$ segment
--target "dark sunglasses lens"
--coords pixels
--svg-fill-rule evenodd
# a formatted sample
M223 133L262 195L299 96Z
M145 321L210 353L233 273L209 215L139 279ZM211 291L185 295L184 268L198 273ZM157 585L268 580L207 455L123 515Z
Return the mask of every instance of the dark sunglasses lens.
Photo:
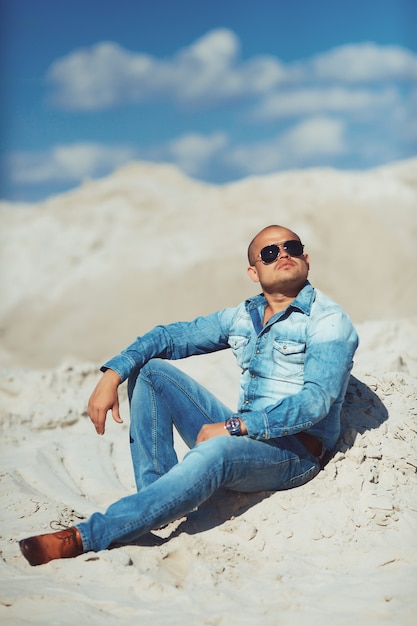
M285 242L285 243L283 247L287 251L289 255L296 257L301 256L303 253L303 246L301 242L297 240L292 240Z
M268 264L272 263L273 262L278 258L279 252L279 248L277 245L273 244L274 245L267 246L262 249L260 253L261 259L263 263Z
M264 264L270 264L274 262L278 257L280 253L280 248L277 244L273 244L265 247L261 250L260 255L261 259ZM302 255L304 246L300 241L296 240L291 240L284 243L282 247L285 249L290 256L298 257Z

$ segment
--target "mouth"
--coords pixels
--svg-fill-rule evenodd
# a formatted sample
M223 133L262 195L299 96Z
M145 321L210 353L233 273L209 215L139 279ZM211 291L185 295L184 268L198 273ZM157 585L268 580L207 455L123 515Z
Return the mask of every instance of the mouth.
M286 261L282 263L278 266L278 269L282 269L294 267L295 265L295 263L291 261Z

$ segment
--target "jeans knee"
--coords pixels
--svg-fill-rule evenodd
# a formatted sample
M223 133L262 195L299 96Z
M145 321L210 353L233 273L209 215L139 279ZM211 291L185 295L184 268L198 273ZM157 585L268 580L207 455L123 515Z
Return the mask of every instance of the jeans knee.
M141 367L136 367L132 372L128 378L127 384L128 390L128 394L129 398L131 398L139 378L146 379L146 381L149 381L149 376L156 373L167 371L168 368L171 367L165 360L157 358L149 360L146 364Z
M175 378L175 375L178 370L168 361L164 359L158 358L153 358L148 361L139 371L139 375L142 375L147 378L154 375L171 376Z
M196 448L202 456L206 459L208 464L212 466L215 464L222 464L228 459L231 449L231 443L228 436L219 436L217 437L213 437L199 444Z

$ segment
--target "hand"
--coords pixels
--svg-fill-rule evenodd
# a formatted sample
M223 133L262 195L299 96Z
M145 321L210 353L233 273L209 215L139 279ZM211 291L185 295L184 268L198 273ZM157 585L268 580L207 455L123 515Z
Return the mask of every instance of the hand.
M207 424L203 425L199 432L196 440L196 444L200 443L209 439L213 437L220 436L232 436L229 432L225 427L224 422L219 422L221 423ZM248 432L244 423L240 418L241 430L241 435L246 435Z
M224 426L224 421L219 423L207 424L203 425L199 432L196 440L196 444L200 443L209 439L213 437L220 436L231 436L230 434Z
M111 369L106 370L96 386L88 402L88 414L95 427L98 434L103 435L105 431L105 423L108 411L111 410L114 421L118 423L123 423L119 413L118 387L121 382L119 375Z

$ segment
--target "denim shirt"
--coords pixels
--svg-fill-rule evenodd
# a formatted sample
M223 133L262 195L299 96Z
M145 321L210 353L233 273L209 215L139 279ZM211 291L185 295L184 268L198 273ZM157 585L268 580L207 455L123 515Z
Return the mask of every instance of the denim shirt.
M322 441L324 449L332 449L340 434L340 414L353 363L352 359L358 344L358 336L349 318L341 307L307 282L295 300L283 311L271 317L267 324L262 323L267 302L263 294L252 297L235 308L228 308L190 322L181 322L157 326L104 365L101 370L109 368L117 372L123 381L136 369L152 358L179 359L193 355L231 348L241 370L239 399L236 415L244 421L249 437L265 440L307 431Z

